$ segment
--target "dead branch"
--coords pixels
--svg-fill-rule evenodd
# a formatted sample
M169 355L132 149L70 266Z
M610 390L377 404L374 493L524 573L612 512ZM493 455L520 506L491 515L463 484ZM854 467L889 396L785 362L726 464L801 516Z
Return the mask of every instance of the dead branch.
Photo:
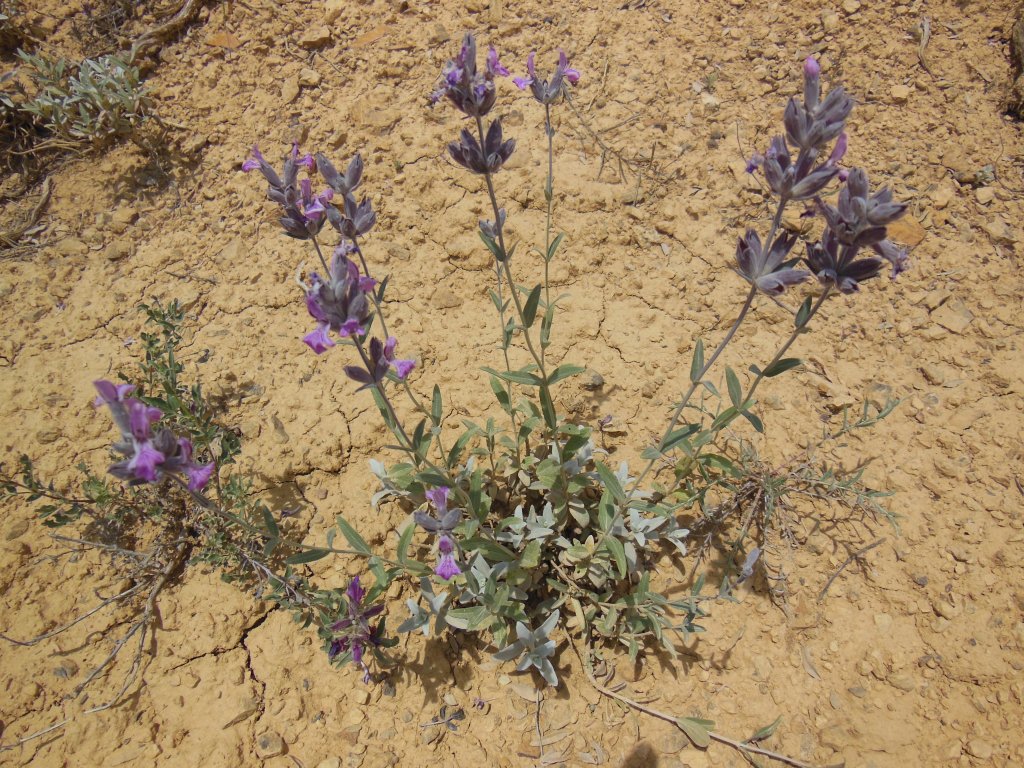
M156 574L150 583L148 597L141 611L126 633L116 642L113 649L101 663L94 668L84 681L75 688L70 698L76 698L110 665L133 636L139 636L131 668L118 692L106 703L84 710L80 715L90 715L109 709L117 705L137 678L142 666L142 660L145 650L145 642L155 618L157 597L186 560L188 549L188 542L180 542L164 568ZM11 744L0 745L0 752L11 750L62 728L72 721L75 717L70 717L29 735Z

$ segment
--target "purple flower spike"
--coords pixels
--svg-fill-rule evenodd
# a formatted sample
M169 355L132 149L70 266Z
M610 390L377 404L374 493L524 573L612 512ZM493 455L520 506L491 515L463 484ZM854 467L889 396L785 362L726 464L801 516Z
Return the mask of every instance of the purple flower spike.
M450 142L448 146L449 154L455 162L473 172L481 175L497 173L513 154L516 144L514 139L504 140L500 120L495 119L488 129L483 146L481 146L477 138L466 129L461 130L459 142Z
M162 412L134 398L124 399L134 388L130 385L116 385L104 380L93 382L99 394L98 403L107 405L122 437L112 448L126 459L109 466L108 471L113 475L132 484L159 482L166 474L187 475L189 490L199 491L206 485L215 468L214 462L201 467L192 462L192 446L189 440L177 437L168 429L162 429L154 435L152 425L162 418Z
M508 75L508 71L500 62L496 50L491 46L485 59L485 65L482 71L477 69L477 53L475 37L468 33L464 38L459 54L444 65L437 89L428 97L432 105L446 97L461 111L469 117L482 117L490 112L496 101L496 90L494 81L496 77Z
M527 59L527 77L521 78L514 78L513 81L519 89L524 90L530 88L535 99L542 104L548 106L556 103L567 93L568 85L576 85L581 77L579 71L569 66L568 58L564 51L560 49L558 62L549 80L545 80L537 77L535 66L535 53L531 52Z
M332 331L341 337L360 336L364 333L364 326L370 318L371 299L368 295L366 277L361 277L357 266L345 255L349 252L343 245L335 249L330 266L330 272L326 280L316 272L309 273L309 285L304 285L306 292L306 305L309 313L319 324L318 328L302 339L317 355L336 345L328 336L328 331Z
M783 263L798 238L794 235L782 235L776 237L766 253L759 237L753 229L748 229L746 235L739 240L736 257L741 275L757 287L759 291L768 295L777 296L783 293L787 287L798 284L810 277L810 272L785 267Z
M328 627L336 635L330 643L328 655L331 660L343 653L349 653L354 664L362 669L364 683L368 683L371 678L366 658L366 650L373 651L383 643L383 620L373 627L370 621L384 611L384 605L363 606L363 601L367 592L361 587L360 579L357 575L351 581L345 593L348 601L346 616Z
M287 235L297 239L309 239L316 236L326 221L325 208L333 193L329 190L314 196L309 178L299 181L298 176L300 169L304 168L309 172L315 172L316 163L311 155L299 156L298 146L296 142L285 159L283 172L280 176L267 162L257 147L253 146L252 157L242 164L242 171L259 170L268 183L267 197L282 208L281 225Z

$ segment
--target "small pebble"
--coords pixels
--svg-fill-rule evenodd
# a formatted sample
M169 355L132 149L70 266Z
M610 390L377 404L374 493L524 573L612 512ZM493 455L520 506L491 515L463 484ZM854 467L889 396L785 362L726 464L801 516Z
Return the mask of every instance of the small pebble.
M890 90L890 94L894 102L894 103L901 104L906 102L909 98L912 89L905 85L895 85Z
M281 736L277 733L272 731L268 731L256 738L256 753L258 757L265 760L274 757L282 755L285 750L285 745Z
M971 739L966 746L966 751L972 756L980 760L988 760L992 757L994 750L992 746L986 741L979 739Z
M982 205L987 205L992 202L995 197L995 190L991 187L978 187L975 192L975 197L978 203Z

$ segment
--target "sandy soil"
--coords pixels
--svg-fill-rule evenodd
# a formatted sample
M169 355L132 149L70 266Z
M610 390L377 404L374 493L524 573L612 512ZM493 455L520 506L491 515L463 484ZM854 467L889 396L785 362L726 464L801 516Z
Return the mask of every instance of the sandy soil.
M314 356L298 341L310 325L292 275L310 253L278 233L260 183L238 169L254 141L276 158L293 137L342 161L361 150L380 223L366 245L370 261L393 276L388 320L421 364L413 380L418 391L445 386L452 426L493 407L481 364L498 364L488 256L472 229L485 211L478 183L441 153L460 125L452 109L427 110L425 97L465 28L496 44L516 71L534 47L545 61L562 45L583 74L576 98L583 120L626 160L653 156L659 172L619 179L618 164L568 110L558 110L557 227L568 235L553 276L571 296L572 314L560 316L554 353L599 372L607 383L598 397L574 384L563 388L562 404L584 421L612 414L624 432L609 440L616 459L633 457L659 428L686 375L695 335L717 340L737 313L745 289L730 267L735 238L748 222L767 223L764 197L743 171L743 159L777 130L783 102L798 86L799 61L811 51L820 55L827 81L841 81L861 101L852 119L850 159L912 204L896 238L913 247L913 271L834 302L798 350L808 367L762 394L771 439L757 445L767 457L787 456L866 394L891 393L905 402L875 430L853 438L843 457L875 459L866 476L902 518L901 528L829 520L834 509L805 510L791 557L788 613L756 588L718 606L679 666L658 659L618 669L632 694L663 710L715 719L719 731L742 738L782 716L767 746L811 763L868 766L1023 765L1024 593L1021 466L1024 398L1021 127L1002 115L1012 3L692 0L590 3L382 1L286 3L240 0L216 5L162 54L149 82L185 156L164 185L131 145L59 167L38 250L0 261L0 419L4 462L27 451L42 471L67 482L77 461L103 466L110 424L91 409L91 381L135 363L142 298L180 298L192 316L187 354L212 392L226 394L247 441L243 459L276 505L302 501L311 541L319 541L341 511L377 544L391 546L392 516L370 512L373 478L366 467L386 440L370 401L341 376L339 355ZM352 670L331 671L313 636L211 574L194 570L160 601L161 621L140 684L123 704L0 756L0 764L44 766L525 766L539 764L538 722L548 758L561 752L567 766L741 766L743 757L721 745L699 752L675 728L604 701L587 683L566 641L557 660L564 687L546 694L538 719L529 682L476 649L417 637L402 642L406 663L391 689L363 687ZM98 558L63 559L26 507L7 506L0 528L0 630L21 638L45 632L109 594L113 577ZM84 705L63 698L108 651L96 634L124 617L112 616L30 649L4 645L0 665L2 741L6 744L103 700L120 685L122 666L95 686ZM533 245L543 234L543 142L540 108L505 82L500 109L520 148L499 181L513 233ZM734 364L767 359L788 327L785 314L766 301L735 345ZM53 48L76 53L76 4L39 1ZM447 701L469 714L456 734L423 727ZM886 539L840 575L820 602L817 595L850 551ZM329 562L317 575L340 584L358 565ZM932 26L923 66L912 30L924 16ZM539 276L538 261L523 256L514 267L523 283ZM995 180L975 186L964 181L986 165ZM474 696L490 701L486 712L469 707Z

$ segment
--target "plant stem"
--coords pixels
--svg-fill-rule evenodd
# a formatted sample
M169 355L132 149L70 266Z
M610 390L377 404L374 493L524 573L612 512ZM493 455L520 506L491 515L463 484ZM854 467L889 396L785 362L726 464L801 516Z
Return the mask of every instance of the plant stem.
M544 255L545 269L544 275L545 307L550 309L549 251L550 253L553 210L553 143L554 131L551 120L550 104L545 104L545 130L548 141L548 175L545 189L546 207L545 245ZM543 358L546 352L542 344L541 354Z
M329 279L330 275L330 270L327 262L325 259L315 234L310 237L325 272L325 278Z
M616 700L634 709L677 726L680 718L640 703L598 683L588 663L580 657L586 676L593 687L603 695ZM740 741L729 738L714 731L707 731L707 737L738 750L743 753L760 755L798 768L814 768L811 764L805 763L789 756L764 749L746 741Z
M380 301L376 291L370 291L369 294L374 305L376 317L380 320L382 334L386 338L390 336ZM403 380L404 389L412 404L418 411L428 417L432 416L412 389L407 380ZM367 262L356 237L351 238L355 253L358 255L365 277L372 277ZM324 260L317 239L314 235L312 239L323 264ZM446 455L438 435L438 445L444 460ZM442 426L438 424L434 426Z
M756 286L752 286L737 318L728 332L715 351L700 370L681 400L669 422L668 426L658 444L662 445L676 427L684 410L706 374L711 368L731 341L750 310L757 292ZM644 480L656 463L656 459L651 459L632 486L631 492L639 488Z
M398 417L396 412L387 396L385 389L378 382L371 385L379 394L387 410L392 432L402 445L402 449L406 452L418 468L421 462L412 443ZM356 347L367 372L373 371L375 366L370 360L361 342L357 342Z
M491 172L487 171L484 175L495 219L495 224L498 237L498 245L503 257L500 261L500 268L504 271L520 323L524 340L528 349L538 366L542 380L540 387L543 399L551 402L550 391L547 381L546 367L543 357L537 352L525 321L523 307L509 265L508 252L506 248L500 218L499 208L495 191ZM481 148L485 140L482 117L477 116L476 120Z
M511 366L506 339L505 303L503 298L502 277L500 266L496 258L495 268L497 283L497 291L501 329L501 343L506 371L511 371ZM518 434L518 423L515 410L512 403L512 382L504 382L509 405L509 413L514 433ZM496 225L499 236L503 243L501 223L497 221ZM518 438L516 442L517 464L520 460Z
M809 324L831 293L831 286L828 286L811 308L807 317L802 324L798 325L770 362L756 377L743 399L744 403L748 402L753 396L758 386L765 377L764 371L770 369L779 361Z
M764 371L769 370L778 362L807 327L812 319L817 313L831 292L831 286L828 286L812 307L803 323L796 327L793 332L786 340L772 359L757 376L749 389L740 400L744 404L750 401L761 381L765 378ZM669 495L675 491L678 484L678 478L670 487L665 495ZM699 449L691 459L695 462L701 453Z

